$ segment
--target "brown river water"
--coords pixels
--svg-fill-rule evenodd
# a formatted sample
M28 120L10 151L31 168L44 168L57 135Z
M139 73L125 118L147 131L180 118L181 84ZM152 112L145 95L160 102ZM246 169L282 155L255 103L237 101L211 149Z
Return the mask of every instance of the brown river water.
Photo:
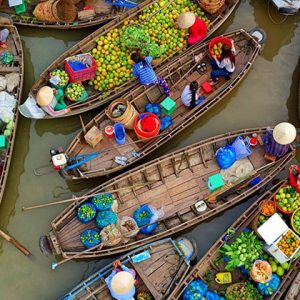
M60 205L24 212L20 211L22 207L43 203L69 196L73 193L82 193L88 189L95 186L105 179L98 179L74 185L66 182L55 173L37 178L33 173L33 169L46 164L49 160L49 149L54 146L67 146L79 129L78 117L46 121L31 121L20 117L12 164L4 197L0 209L0 227L12 235L27 247L34 255L28 259L6 242L0 241L0 299L40 300L56 299L65 293L81 280L111 260L110 259L86 262L71 261L51 271L52 257L46 257L40 252L38 244L39 237L49 231L51 221L65 206ZM281 25L273 24L268 15L266 0L242 0L235 12L217 33L243 28L248 31L254 27L262 27L267 32L267 40L258 59L244 80L220 104L169 143L146 159L150 159L208 137L237 129L275 124L282 121L289 121L299 128L297 101L299 74L300 36L299 15L288 17ZM22 97L25 99L30 87L43 69L47 67L58 55L91 32L93 30L63 31L56 31L20 28L25 57L25 84ZM255 199L251 199L210 221L200 225L185 235L196 239L199 249L198 260L223 232ZM272 6L269 12L278 23L283 18Z

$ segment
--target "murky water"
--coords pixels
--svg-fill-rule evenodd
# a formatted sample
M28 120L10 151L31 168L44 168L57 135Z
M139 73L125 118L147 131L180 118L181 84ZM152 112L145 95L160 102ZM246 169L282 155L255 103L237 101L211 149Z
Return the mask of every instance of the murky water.
M108 259L95 262L69 262L55 270L51 270L51 262L54 258L42 256L38 246L39 237L48 231L50 222L65 206L58 206L26 212L21 211L21 207L48 202L71 193L83 193L85 189L92 187L102 181L98 179L75 185L66 182L56 174L40 177L33 176L33 169L48 162L50 147L61 145L66 147L79 129L78 116L62 120L40 121L31 121L20 118L12 165L5 194L0 211L0 227L8 232L26 246L33 254L32 258L27 258L6 242L0 241L0 300L17 299L27 300L44 299L55 299L66 292L83 278L108 262ZM147 160L210 136L237 129L256 126L271 125L287 120L299 127L299 121L297 115L297 96L300 66L299 61L300 37L299 16L289 17L281 26L271 22L267 14L267 0L242 1L235 13L217 33L242 28L249 30L256 26L261 27L266 31L268 37L260 57L256 61L253 68L243 81L222 103L164 147L150 156ZM20 32L25 54L25 85L23 93L24 99L31 85L45 67L61 53L88 34L92 30L68 31L52 31L22 28ZM225 229L252 203L253 199L226 212L221 216L199 226L187 234L197 240L200 258ZM282 17L271 7L271 14L276 21L280 21Z

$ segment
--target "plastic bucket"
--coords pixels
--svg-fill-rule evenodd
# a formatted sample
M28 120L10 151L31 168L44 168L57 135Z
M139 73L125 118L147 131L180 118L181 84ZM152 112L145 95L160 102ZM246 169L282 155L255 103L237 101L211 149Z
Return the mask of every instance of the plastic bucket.
M160 130L160 120L155 114L147 112L140 114L135 120L134 125L134 129L137 136L139 140L145 140L146 143L148 141L146 140L153 138L159 134ZM151 120L155 122L155 128L151 131L144 131L141 126L141 120L145 117L151 117Z
M214 45L220 42L224 45L225 44L229 46L230 48L232 45L232 41L228 38L224 36L220 36L213 38L209 43L209 52L212 57L214 54L212 50ZM219 58L218 56L217 58Z
M133 129L134 127L134 122L139 113L136 110L132 104L126 100L121 98L114 101L110 104L108 108L105 112L109 119L113 120L111 121L122 123L126 129ZM127 106L126 110L125 111L121 116L117 117L116 118L112 116L112 112L113 110L118 104L122 104Z
M116 123L114 126L114 131L116 142L119 144L124 144L126 140L126 135L125 130L123 124L119 123Z

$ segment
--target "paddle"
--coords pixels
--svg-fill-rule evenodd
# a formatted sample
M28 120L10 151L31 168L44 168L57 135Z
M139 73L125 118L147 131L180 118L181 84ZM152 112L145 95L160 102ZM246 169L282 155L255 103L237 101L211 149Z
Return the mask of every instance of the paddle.
M25 255L27 256L31 256L32 254L23 246L17 241L13 238L7 234L5 233L1 230L0 231L0 236L4 238L7 241L11 243L11 244Z

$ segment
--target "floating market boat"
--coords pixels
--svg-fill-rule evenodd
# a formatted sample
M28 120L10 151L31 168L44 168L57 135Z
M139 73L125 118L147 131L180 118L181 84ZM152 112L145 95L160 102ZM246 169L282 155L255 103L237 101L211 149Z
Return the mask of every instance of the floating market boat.
M170 31L172 36L177 37L179 42L160 57L165 58L160 65L164 66L171 57L177 55L187 48L183 36L186 31L174 28L175 17L187 7L191 10L197 10L197 14L209 23L207 38L219 28L232 13L240 0L226 0L223 12L210 15L204 15L199 6L198 2L190 0L172 0L168 2L161 0L148 0L128 12L118 17L111 22L103 26L64 53L58 58L42 73L29 92L29 97L26 102L28 106L36 103L36 96L39 89L44 86L49 85L50 73L57 69L63 69L64 65L66 59L84 53L91 52L96 61L97 66L96 77L89 82L85 81L83 84L88 95L84 101L66 101L66 106L71 110L63 114L52 116L46 114L36 105L36 110L40 112L34 115L27 112L25 108L20 111L25 117L34 118L43 118L64 117L79 114L91 110L120 96L127 90L133 89L138 84L137 80L132 77L132 66L130 56L131 52L120 41L120 35L125 33L122 31L130 25L143 22L146 28L151 28L151 39L156 41L158 45L166 47L166 36L170 36ZM115 64L122 74L117 78L113 68ZM93 82L99 80L101 87ZM169 28L160 28L163 24ZM162 31L164 35L157 36ZM169 16L172 16L168 19L163 19ZM174 11L174 15L170 13Z
M217 276L220 283L220 278L217 274L223 274L223 272L228 272L226 268L225 270L226 264L220 252L221 249L225 244L230 245L239 238L246 228L251 228L254 233L254 236L257 237L253 243L256 243L256 241L263 242L256 233L257 231L257 221L261 211L261 202L267 199L273 199L274 195L287 181L283 180L278 184L273 186L269 191L264 194L252 205L234 222L230 228L230 234L228 229L207 252L201 260L196 265L190 273L175 289L168 299L173 300L178 299L182 299L183 293L188 286L195 278L199 278L206 283L210 291L214 291L218 293L222 291L229 292L229 289L226 290L230 283L229 281L225 286L226 281L219 285L215 280ZM258 287L262 293L267 292L268 296L263 295L261 299L280 299L285 295L295 277L299 271L300 265L300 259L291 260L291 264L284 273L285 274L280 273L280 286L276 289L270 281L268 285L262 287ZM236 268L231 272L232 284L245 282L249 279L249 275L240 268ZM271 264L276 264L276 266L281 266L274 259L272 260L270 253L265 253L261 255ZM247 248L246 251L253 251L253 249ZM254 296L250 299L260 299ZM265 216L263 222L265 222L267 218ZM258 245L254 247L258 250ZM297 298L288 298L294 300Z
M273 162L266 161L264 157L264 146L259 144L252 149L252 153L240 166L221 171L215 157L216 150L225 145L232 142L239 136L246 138L255 135L261 142L261 136L266 132L266 128L256 128L236 131L216 136L202 141L163 156L120 175L112 179L92 190L82 198L75 201L56 217L51 224L52 230L47 236L41 238L41 249L50 249L54 253L67 258L76 255L76 258L92 258L108 256L128 251L146 244L172 235L181 231L192 227L214 216L239 203L256 192L279 173L295 157L295 150L291 147L289 152L284 156ZM118 220L127 216L131 217L141 204L147 204L163 211L159 220L158 225L151 235L139 232L131 238L118 242L113 246L107 246L103 244L99 247L89 249L85 249L80 239L80 234L87 229L96 227L95 219L87 223L79 222L77 214L80 205L89 201L95 195L100 195L104 193L110 193L113 199L117 201L118 206L116 210ZM217 192L210 193L207 187L207 181L210 176L221 172L226 184ZM258 176L262 180L256 184L249 187L249 182Z
M190 267L189 262L189 257L185 257L181 249L182 238L175 240L168 238L141 247L125 255L120 258L121 263L131 269L135 269L137 282L136 287L136 295L150 295L156 299L166 299L179 282L180 283L187 274ZM103 279L108 277L114 268L112 263L98 271L80 283L74 288L59 300L92 299L110 300L113 299L110 293L106 283ZM141 256L145 256L144 260L139 261ZM196 248L193 252L197 255Z
M9 0L3 0L2 4L0 4L0 11L9 15L12 19L15 25L40 28L59 29L72 29L85 28L100 25L108 22L119 17L122 14L129 14L129 8L122 6L115 6L106 2L105 0L101 1L86 1L81 0L71 1L70 5L68 1L58 1L58 9L63 9L68 11L67 4L72 6L72 15L75 9L74 15L75 15L74 21L70 22L58 19L52 22L39 20L33 13L34 10L37 5L44 5L46 10L46 6L43 4L38 4L42 1L35 0L30 2L30 6L26 7L28 4L25 3L25 8L23 8L24 13L17 13L14 7L9 7ZM85 10L84 7L86 2L88 2L94 6L94 10ZM45 0L44 3L48 5L53 5L54 1L49 1ZM84 18L80 19L81 14ZM133 3L135 1L128 1ZM59 15L65 15L63 13Z
M9 35L6 42L7 48L5 49L0 49L1 56L7 54L8 60L5 64L0 58L0 74L7 84L0 93L1 95L1 102L5 102L6 108L11 109L7 116L8 120L4 119L1 123L1 129L2 133L0 136L2 144L0 170L0 204L2 199L9 171L10 163L11 161L19 114L18 109L21 99L23 83L23 53L21 40L16 27L12 25L0 25L0 30L7 28L9 31Z
M275 6L279 13L283 14L284 15L294 15L298 13L300 6L300 1L296 0L286 1L288 0L271 0L272 4ZM269 2L271 1L269 0L268 0Z
M293 281L289 289L287 294L284 299L287 300L299 300L300 298L300 272L298 272L298 274L294 280Z
M64 173L74 179L89 178L101 176L118 171L133 164L167 142L199 118L216 105L220 103L222 99L238 85L250 69L259 53L260 49L260 45L256 39L243 30L238 30L224 36L234 40L237 53L236 58L236 68L230 80L220 79L217 84L213 86L213 92L209 94L204 94L206 98L201 103L191 110L182 103L181 94L186 85L195 80L199 83L199 86L210 79L211 68L209 59L208 42L191 49L171 62L164 68L160 69L157 74L165 78L169 85L173 100L176 102L176 110L171 114L172 122L172 126L162 131L155 137L141 142L138 137L135 130L126 130L126 141L124 145L119 145L114 139L103 135L103 140L93 148L85 141L85 134L95 125L102 133L107 125L114 125L114 123L108 116L104 110L97 115L79 132L66 151L66 155L71 158L83 155L89 155L92 151L99 153L96 157L85 164L75 168L69 169ZM161 103L166 97L162 88L157 85L146 87L139 85L124 95L122 99L131 103L131 104L138 113L143 113L146 105L149 103ZM126 161L123 165L115 162L115 158L119 156L125 157ZM195 63L195 57L203 57L198 63ZM205 65L205 70L200 71L203 64ZM136 151L137 155L133 155Z

